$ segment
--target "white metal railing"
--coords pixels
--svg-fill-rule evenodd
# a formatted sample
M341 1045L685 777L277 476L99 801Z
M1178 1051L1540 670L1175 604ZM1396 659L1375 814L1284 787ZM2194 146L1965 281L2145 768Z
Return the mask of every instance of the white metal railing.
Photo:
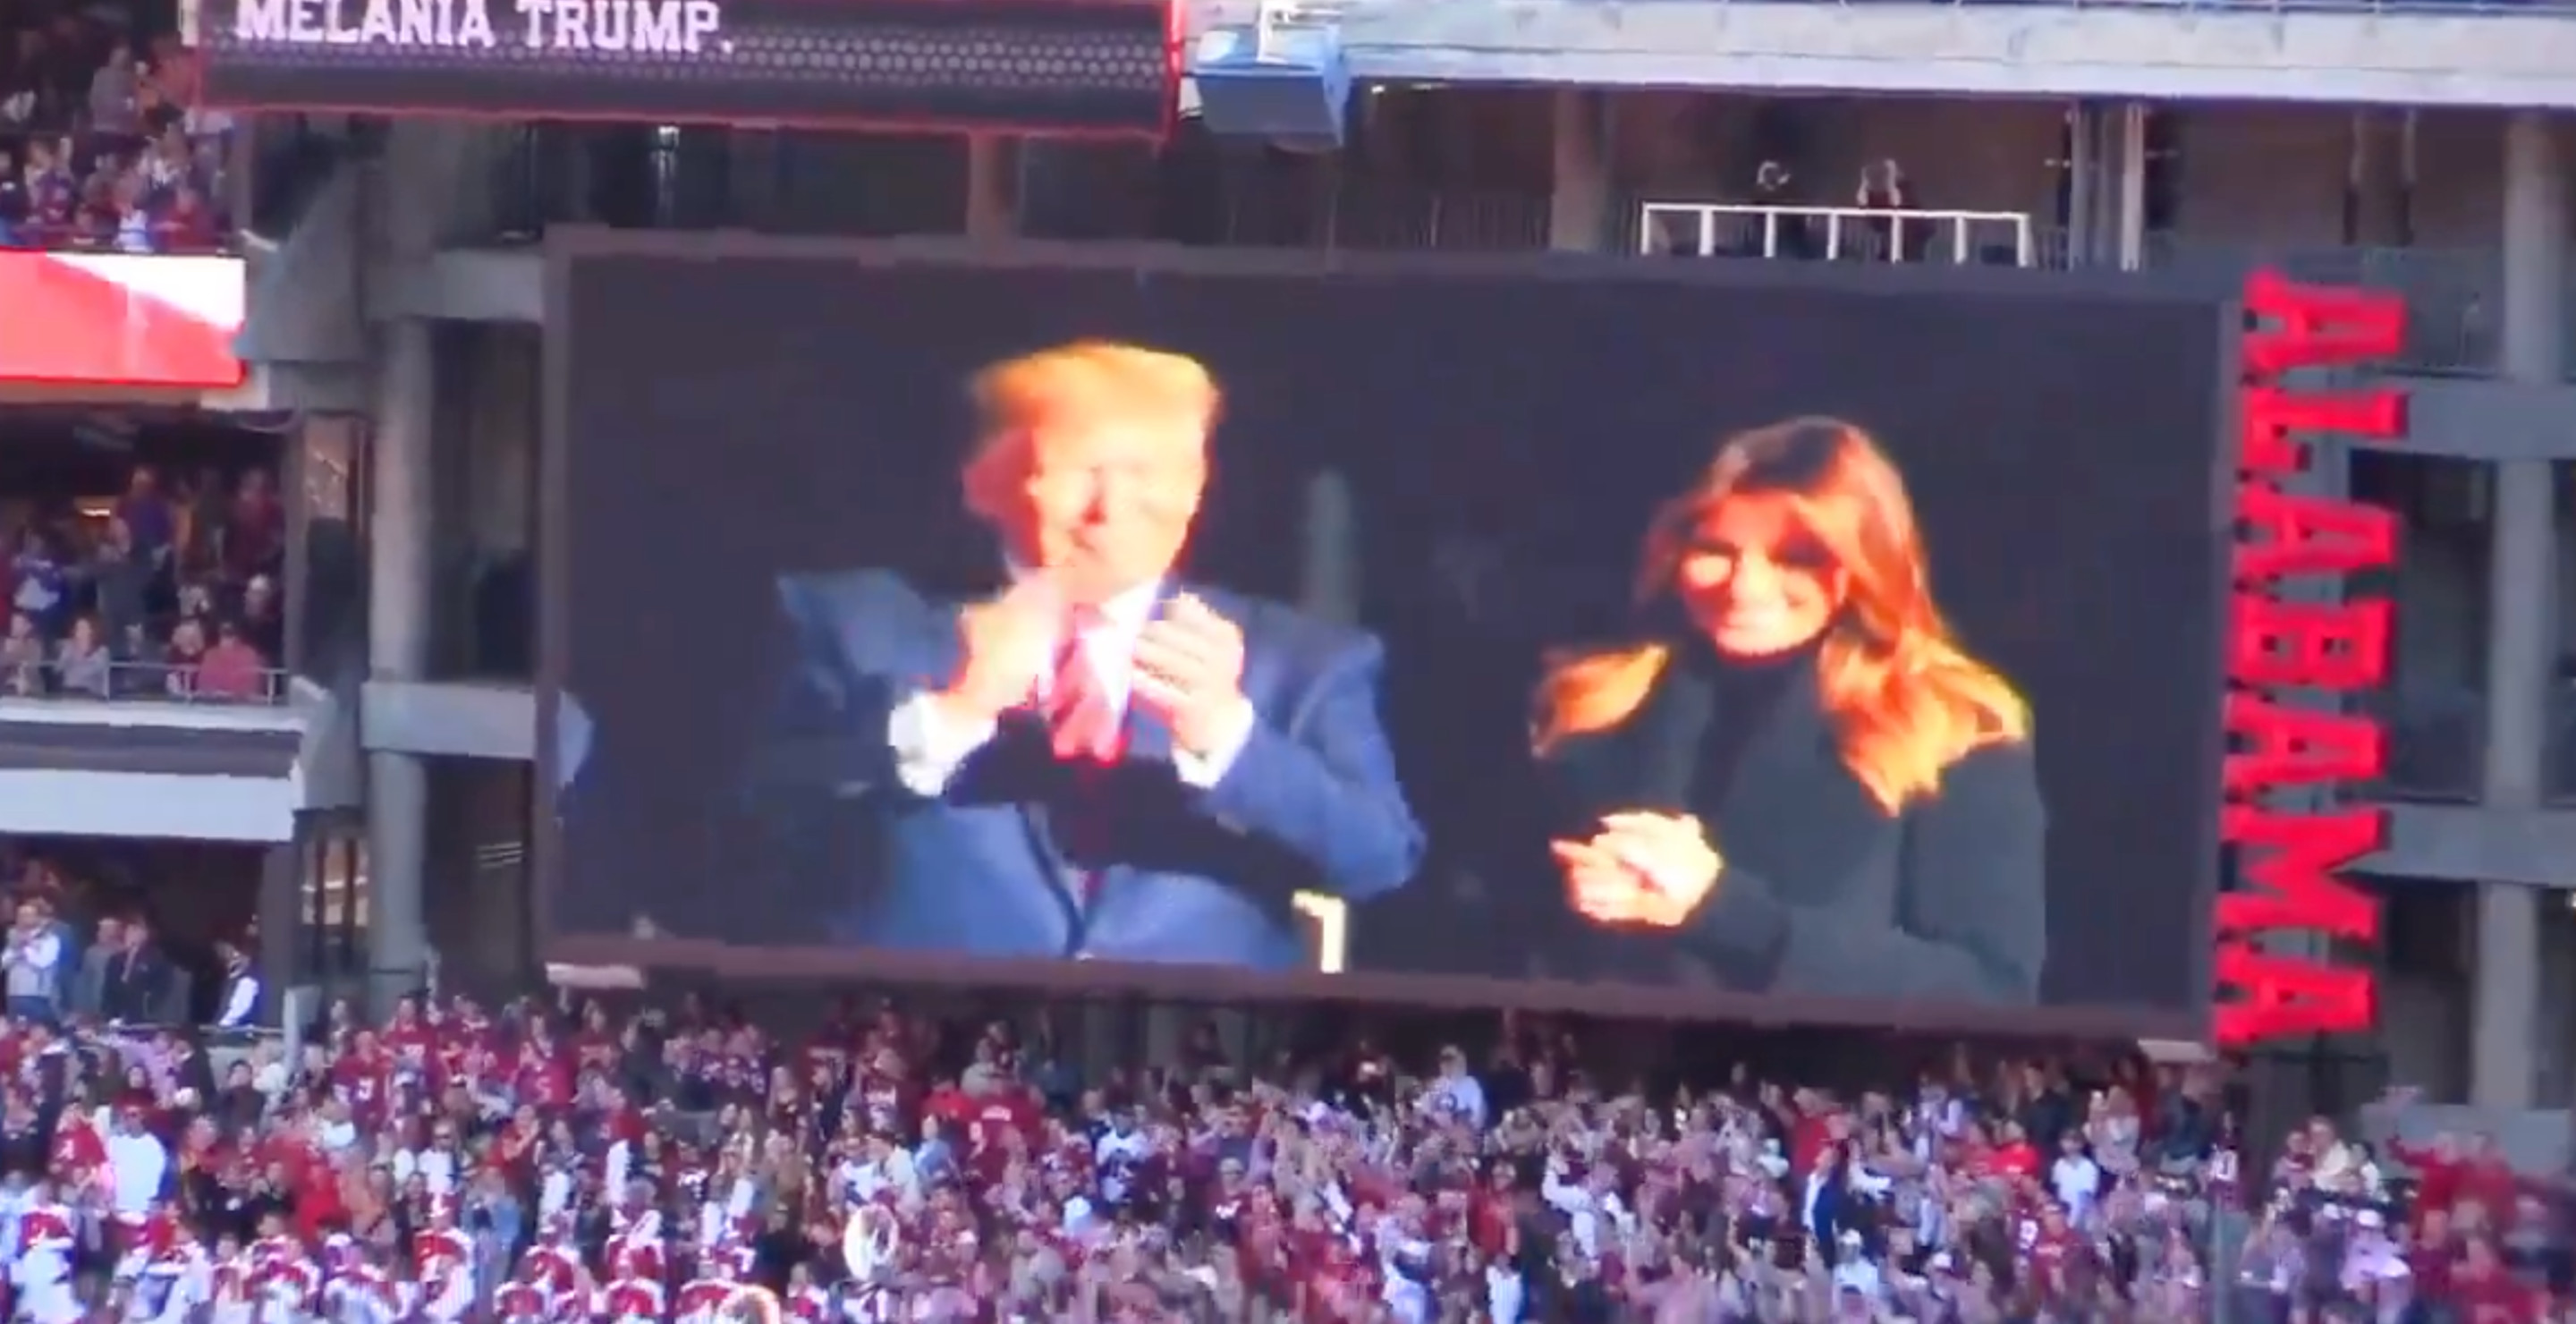
M1837 260L1974 262L2032 267L2036 258L2033 221L2027 212L1775 205L1708 202L1644 202L1639 233L1640 251L1649 255L1720 256Z

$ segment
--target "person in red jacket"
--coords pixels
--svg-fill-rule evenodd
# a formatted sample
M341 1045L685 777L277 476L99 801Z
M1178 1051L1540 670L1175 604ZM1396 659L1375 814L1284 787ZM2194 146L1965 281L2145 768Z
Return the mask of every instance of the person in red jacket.
M2502 1261L2493 1242L2485 1236L2474 1236L2468 1240L2465 1252L2453 1271L2449 1298L2460 1324L2540 1324L2545 1294L2517 1279Z

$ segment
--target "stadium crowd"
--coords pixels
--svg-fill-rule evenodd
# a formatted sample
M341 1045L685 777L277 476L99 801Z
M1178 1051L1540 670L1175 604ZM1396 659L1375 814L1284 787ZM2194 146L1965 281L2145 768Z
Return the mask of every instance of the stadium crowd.
M2525 1324L2567 1319L2565 1245L2549 1215L2564 1191L2514 1175L2491 1150L2447 1140L2405 1155L2410 1181L2322 1119L2287 1140L2266 1181L2246 1181L2223 1080L2210 1069L2153 1069L2124 1058L1971 1062L1953 1049L1919 1075L1852 1093L1764 1080L1740 1065L1699 1083L1622 1084L1587 1074L1582 1026L1506 1017L1490 1057L1398 1062L1360 1041L1246 1070L1202 1026L1176 1064L1090 1078L1006 1021L951 1023L848 1003L808 1036L778 1036L691 998L672 1011L524 1000L489 1013L467 999L406 999L374 1026L339 1004L296 1045L268 1038L217 1061L188 1034L51 1015L15 1000L0 1050L0 1143L14 1318L251 1321L263 1313L342 1320L714 1320L762 1316L742 1284L765 1285L796 1320L1011 1321L2014 1321L2355 1320ZM2213 1249L2242 1241L2241 1276L2215 1280Z
M0 536L13 551L9 566L11 615L0 641L0 695L170 699L213 702L274 702L281 697L274 668L283 648L283 605L279 590L284 561L285 513L267 471L205 472L169 483L150 466L138 466L118 500L99 508L0 501Z
M142 253L215 251L226 241L224 173L228 165L230 120L219 114L193 110L195 66L174 32L149 30L117 6L30 0L0 0L0 248L71 249Z

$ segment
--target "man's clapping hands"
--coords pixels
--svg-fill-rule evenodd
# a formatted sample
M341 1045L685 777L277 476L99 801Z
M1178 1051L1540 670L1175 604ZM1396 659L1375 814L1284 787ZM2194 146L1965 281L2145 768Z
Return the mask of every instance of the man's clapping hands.
M1255 719L1252 706L1241 690L1246 650L1241 630L1195 596L1183 592L1164 604L1134 640L1130 681L1134 701L1168 724L1178 748L1197 754L1212 753L1240 742ZM958 620L960 664L946 685L933 696L943 716L961 725L982 725L1032 701L1049 681L1075 618L1075 608L1051 577L1030 574L1001 595L966 607Z
M1143 631L1135 647L1135 698L1169 724L1177 747L1198 754L1208 754L1241 741L1254 721L1254 710L1241 689L1246 649L1241 630L1191 594L1176 595Z
M967 606L960 614L958 625L960 663L946 686L933 696L942 716L963 726L995 722L1004 712L1028 703L1053 668L1054 657L1068 617L1068 605L1051 578L1031 574L997 597Z

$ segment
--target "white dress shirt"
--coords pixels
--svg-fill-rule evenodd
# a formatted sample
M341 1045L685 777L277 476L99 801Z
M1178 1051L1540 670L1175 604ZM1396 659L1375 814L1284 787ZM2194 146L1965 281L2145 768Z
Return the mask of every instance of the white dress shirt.
M1440 1077L1422 1096L1423 1107L1435 1110L1443 1106L1452 1109L1478 1132L1482 1132L1488 1124L1488 1101L1479 1079L1471 1074L1462 1073L1455 1076Z
M1154 1154L1154 1145L1141 1129L1122 1132L1112 1130L1101 1135L1095 1143L1095 1166L1100 1169L1111 1169L1121 1159L1139 1165ZM1104 1172L1098 1181L1101 1192L1112 1203L1123 1201L1127 1195L1128 1178L1121 1175L1109 1175Z
M51 929L39 929L31 935L11 934L5 957L7 990L11 996L24 996L51 1000L57 981L56 972L63 955L60 939Z
M112 1209L119 1217L135 1220L143 1218L160 1195L169 1165L169 1153L161 1141L145 1131L112 1133L104 1144L110 1172Z
M2061 1155L2051 1167L2051 1184L2060 1202L2075 1220L2081 1221L2095 1202L2101 1184L2102 1170L2092 1159L2080 1153Z
M249 1025L263 988L257 976L246 969L232 981L225 998L225 1003L216 1023L219 1028L239 1028Z
M940 795L966 761L996 735L997 721L961 723L939 710L929 693L916 693L898 704L891 713L888 733L899 779L911 792L928 798ZM1123 721L1129 703L1134 654L1138 640L1162 603L1163 585L1156 581L1127 590L1100 604L1096 624L1082 632L1079 642L1104 698ZM1225 775L1250 739L1251 727L1231 731L1209 751L1173 750L1173 764L1181 782L1197 789L1212 789ZM1049 674L1038 677L1036 698L1043 699L1054 678ZM1014 568L1014 582L1023 576Z

